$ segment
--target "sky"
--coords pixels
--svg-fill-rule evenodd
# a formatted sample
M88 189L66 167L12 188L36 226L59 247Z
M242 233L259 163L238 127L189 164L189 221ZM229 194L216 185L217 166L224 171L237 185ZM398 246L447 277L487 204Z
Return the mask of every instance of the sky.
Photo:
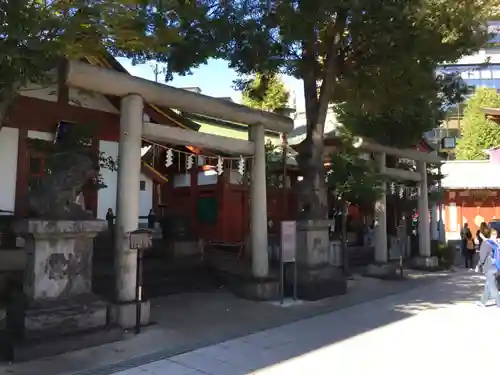
M176 76L168 84L175 87L199 87L203 94L216 97L230 97L236 102L240 102L241 94L233 89L233 81L239 77L234 70L230 69L226 61L212 59L205 65L197 69L193 69L193 74L186 76ZM123 66L133 75L147 79L154 80L154 70L155 64L152 62L140 65L133 66L130 60L126 59L118 59ZM282 76L282 79L289 90L295 94L298 109L304 108L303 90L301 81L291 77ZM164 77L159 76L159 82L164 82Z

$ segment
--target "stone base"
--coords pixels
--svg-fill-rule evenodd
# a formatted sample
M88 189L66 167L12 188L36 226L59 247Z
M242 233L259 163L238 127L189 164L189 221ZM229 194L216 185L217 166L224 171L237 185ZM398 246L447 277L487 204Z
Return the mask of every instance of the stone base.
M107 326L108 315L108 304L91 295L87 296L81 296L65 301L59 301L39 303L28 308L25 313L24 324L26 337L33 336L40 334L44 336L51 332L59 334L67 334L90 329Z
M438 270L439 268L439 261L437 257L424 257L420 256L412 259L411 264L411 268L419 270Z
M1 342L6 344L2 351L5 359L9 361L27 361L45 357L53 356L69 352L105 344L121 340L124 338L124 331L121 327L110 325L110 326L91 329L86 331L49 338L40 338L28 340L21 342L15 342L9 345L7 338L0 338Z
M368 265L366 269L364 274L365 276L387 280L399 279L402 277L400 268L399 264L393 263L377 263Z
M129 329L135 327L136 323L136 305L135 300L131 302L123 302L115 303L111 308L111 312L110 316L112 322L117 324L125 329ZM141 308L141 326L146 326L150 324L150 300L143 300Z
M26 360L48 356L114 341L121 339L123 331L119 332L109 325L108 304L92 295L83 295L64 300L30 302L26 303L22 294L18 294L11 301L8 307L6 322L4 356L12 360Z
M297 265L297 295L298 299L309 301L313 301L347 293L347 279L340 268L328 265L309 267L302 265ZM292 279L293 281L293 273L286 278L288 285ZM294 272L291 268L289 272Z
M271 301L276 300L280 298L280 289L278 280L270 279L259 279L255 278L251 279L234 281L230 287L234 294L243 298L258 301Z

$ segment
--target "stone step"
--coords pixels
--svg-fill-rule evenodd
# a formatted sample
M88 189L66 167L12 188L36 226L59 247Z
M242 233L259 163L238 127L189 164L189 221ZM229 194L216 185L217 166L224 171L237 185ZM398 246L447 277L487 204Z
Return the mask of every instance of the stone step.
M143 290L144 296L148 298L191 291L204 290L213 289L217 284L211 274L202 263L200 257L193 256L176 259L175 263L160 261L144 260L143 277ZM104 266L94 269L93 284L93 292L102 296L112 296L114 289L114 276L112 268Z

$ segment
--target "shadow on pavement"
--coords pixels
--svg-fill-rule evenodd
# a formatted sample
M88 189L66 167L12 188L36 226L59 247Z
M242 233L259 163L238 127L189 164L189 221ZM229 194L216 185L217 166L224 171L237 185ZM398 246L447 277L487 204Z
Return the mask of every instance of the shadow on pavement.
M243 375L260 371L264 373L275 365L303 356L360 335L411 317L426 311L446 308L459 303L473 302L477 300L482 289L483 277L466 271L455 277L421 288L410 291L406 293L356 305L350 308L304 320L284 326L223 343L222 347L229 349L226 356L222 350L211 353L208 347L208 354L214 356L221 361L243 366L248 357L252 346L260 345L261 349L253 356L251 368L243 368L235 372L231 375ZM186 353L185 358L180 356L180 363L188 364L190 353ZM208 355L205 348L191 353L201 355ZM242 355L234 352L239 344ZM175 356L172 361L178 361Z
M255 362L256 369L272 365L278 361L286 360L412 316L422 310L435 309L461 302L477 300L482 281L477 275L465 271L452 277L448 275L415 274L414 278L403 281L384 281L361 278L353 282L352 289L347 295L286 309L263 303L258 303L238 299L226 292L194 294L190 296L173 296L155 301L155 318L159 324L128 340L113 345L88 349L34 362L9 366L0 366L0 374L20 375L43 374L107 375L184 353L228 340L223 346L235 341L241 341L249 345L260 337L267 337L267 347L261 350L260 360ZM304 329L312 333L302 346L290 345ZM226 358L220 358L221 361L235 361L239 356L230 349Z

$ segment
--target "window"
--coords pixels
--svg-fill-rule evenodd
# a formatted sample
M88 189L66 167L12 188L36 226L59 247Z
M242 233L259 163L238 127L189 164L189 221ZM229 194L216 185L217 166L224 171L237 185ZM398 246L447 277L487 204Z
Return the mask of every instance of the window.
M29 165L28 168L28 180L29 188L31 188L39 183L41 179L45 176L46 172L46 157L42 154L37 152L31 151L28 160Z
M492 74L491 70L484 70L480 72L481 78L484 79L490 79L492 78Z
M140 191L146 191L146 181L142 181L141 179L140 184Z

